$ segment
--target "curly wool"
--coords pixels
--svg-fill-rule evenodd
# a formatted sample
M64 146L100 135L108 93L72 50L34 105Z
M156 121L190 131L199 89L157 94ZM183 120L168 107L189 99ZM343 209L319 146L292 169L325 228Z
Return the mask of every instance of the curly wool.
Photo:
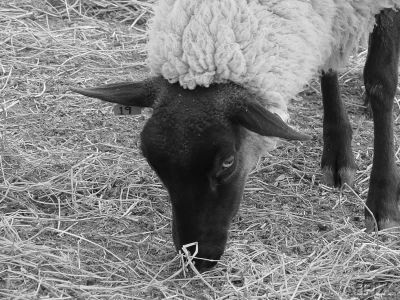
M155 10L155 16L150 25L148 49L148 63L153 74L161 75L172 83L179 82L183 88L194 89L197 85L208 86L212 83L231 81L241 85L260 95L268 109L279 114L283 119L287 120L287 101L302 90L303 86L321 69L338 69L345 63L348 57L373 28L376 14L384 8L400 7L400 0L218 0L161 0Z

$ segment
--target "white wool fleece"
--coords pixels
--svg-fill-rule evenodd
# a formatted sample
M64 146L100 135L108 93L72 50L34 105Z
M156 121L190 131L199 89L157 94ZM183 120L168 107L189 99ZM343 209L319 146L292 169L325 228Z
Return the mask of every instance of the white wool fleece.
M198 85L207 87L212 83L231 81L241 85L260 95L266 107L287 120L287 101L302 90L303 86L321 69L337 69L343 65L351 53L372 29L375 22L374 16L383 8L400 7L400 0L160 0L155 10L155 15L150 24L148 50L148 63L153 74L161 75L172 83L178 82L185 88L193 89Z

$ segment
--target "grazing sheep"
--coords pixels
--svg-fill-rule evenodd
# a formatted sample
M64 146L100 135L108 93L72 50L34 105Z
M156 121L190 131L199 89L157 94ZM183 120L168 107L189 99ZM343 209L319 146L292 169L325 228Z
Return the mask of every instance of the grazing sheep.
M178 250L187 243L198 242L198 254L197 267L201 270L211 268L223 253L232 217L237 213L248 173L260 157L275 146L277 138L293 140L307 140L307 136L297 132L287 125L287 104L316 73L320 72L324 107L324 149L321 163L327 182L335 186L352 182L356 168L351 149L352 130L340 98L336 71L342 66L353 51L371 33L368 57L365 70L366 95L372 106L375 128L375 153L367 205L373 216L366 212L366 222L369 230L373 229L374 217L379 229L400 225L400 213L397 200L399 178L394 162L392 119L391 112L397 84L397 69L400 39L400 14L391 9L400 7L400 0L165 0L159 2L149 30L148 63L155 77L139 82L114 84L92 89L74 89L77 93L128 106L153 107L153 113L141 133L142 152L167 188L172 205L174 243Z

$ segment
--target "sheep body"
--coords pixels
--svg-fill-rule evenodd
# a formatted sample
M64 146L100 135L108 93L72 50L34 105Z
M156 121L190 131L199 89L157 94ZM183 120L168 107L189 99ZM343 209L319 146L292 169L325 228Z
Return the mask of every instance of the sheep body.
M229 81L239 84L258 94L266 108L278 114L284 120L288 120L287 107L288 100L301 91L304 85L321 69L338 69L344 64L349 56L361 41L365 40L375 23L375 15L385 8L400 7L400 0L212 0L161 0L155 10L155 15L150 25L148 49L148 63L152 72L156 75L161 75L172 83L178 82L185 88L193 89L198 85L202 86Z

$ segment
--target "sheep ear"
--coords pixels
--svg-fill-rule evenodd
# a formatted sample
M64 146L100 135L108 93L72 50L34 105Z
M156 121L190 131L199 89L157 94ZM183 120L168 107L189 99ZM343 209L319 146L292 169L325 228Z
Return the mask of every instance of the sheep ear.
M157 77L155 78L151 78L138 82L115 83L93 88L71 88L72 91L86 96L103 100L109 102L120 104L127 107L152 107L159 91L161 86L161 79Z
M247 102L239 107L235 112L231 119L235 122L239 124L247 129L263 136L277 137L289 140L308 140L312 137L298 132L293 129L284 122L278 115L271 112L266 109L260 105L256 103Z

